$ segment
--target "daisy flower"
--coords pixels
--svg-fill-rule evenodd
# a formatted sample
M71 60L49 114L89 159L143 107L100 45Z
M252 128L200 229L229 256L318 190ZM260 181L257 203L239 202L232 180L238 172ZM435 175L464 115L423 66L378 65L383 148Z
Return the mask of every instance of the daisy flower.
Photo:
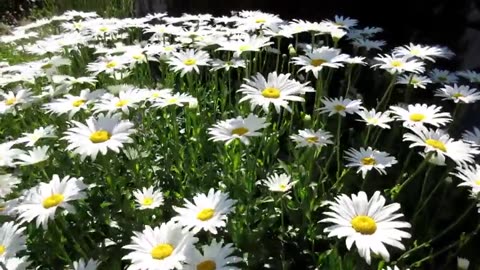
M24 199L15 209L19 214L18 220L19 218L23 224L23 222L30 222L34 219L36 219L36 226L40 228L40 224L45 229L47 228L49 220L53 219L58 208L60 208L70 213L75 212L75 207L70 203L72 202L86 197L84 190L88 188L83 182L83 177L77 178L66 176L61 180L56 173L48 184L43 182L28 191Z
M448 58L444 53L444 52L440 47L432 46L416 45L411 43L408 45L398 47L393 50L393 53L399 56L404 57L415 57L433 62L435 62L434 57Z
M428 124L438 127L446 125L452 121L450 113L446 112L441 112L442 107L434 105L429 106L426 104L418 104L413 105L410 104L406 109L401 107L395 106L390 106L390 111L395 115L395 119L398 120L403 121L403 126L407 127L418 126L422 126Z
M158 207L162 205L164 200L162 191L160 190L155 190L153 186L152 186L148 188L148 189L144 187L142 190L135 190L134 189L133 194L136 200L137 206L137 208L141 210L146 209L153 209Z
M435 68L429 72L429 76L432 81L432 82L437 83L447 84L456 83L458 80L458 76L453 73L449 72L451 71L437 69Z
M195 234L202 230L211 232L213 234L217 234L217 228L221 228L226 226L227 215L234 211L235 200L229 199L228 193L223 193L220 191L216 191L216 193L213 188L209 190L208 194L197 194L193 199L193 203L185 199L185 207L183 208L174 206L173 210L179 214L171 219L178 223L187 230L191 230L193 234Z
M354 64L362 65L366 65L367 63L365 61L366 58L361 56L350 57L349 55L349 58L345 59L344 62L351 65L356 65Z
M111 74L118 73L125 69L127 67L126 64L125 59L119 56L109 56L107 57L100 57L96 62L90 63L87 66L87 70L92 73L92 74L97 75L101 73Z
M353 114L357 112L361 109L361 105L362 101L357 99L358 100L352 100L347 98L345 99L342 97L332 99L325 96L322 100L324 107L317 109L322 113L329 113L328 116L331 116L335 114L338 114L344 117L348 114Z
M270 191L275 192L281 192L283 193L288 191L299 181L291 181L291 177L287 174L283 173L279 175L277 173L273 173L264 180L263 179L260 183L269 188Z
M154 104L153 102L152 107L158 107L163 108L169 106L176 105L174 106L182 107L186 104L189 104L197 100L196 99L196 98L188 94L184 93L170 93L160 96L159 98L155 99Z
M4 222L0 228L0 262L4 261L9 258L15 257L18 253L26 249L26 237L24 234L25 227L20 228L20 226L11 221L12 222Z
M419 88L425 89L427 84L433 83L432 82L428 77L424 76L420 76L415 74L409 75L406 74L401 76L397 79L397 84L401 84L412 85L414 89Z
M158 227L145 226L145 229L141 232L134 232L134 235L131 239L132 243L122 248L132 251L122 258L125 260L129 260L133 263L126 269L131 270L136 270L140 269L147 270L160 270L183 269L183 263L194 248L194 244L199 240L189 232L184 230L176 223L171 222L167 223L163 223Z
M19 155L24 153L24 151L19 149L13 148L11 147L17 142L15 141L11 141L9 142L1 143L0 146L0 167L15 167L15 164L14 159Z
M17 160L16 164L23 166L36 164L44 161L48 159L49 157L48 153L49 147L47 146L41 146L39 147L35 147L31 150L27 150L27 154L20 154L17 156Z
M224 61L219 59L215 59L211 61L212 67L211 71L215 71L222 70L228 71L231 69L245 68L246 66L245 60L237 58L234 58L228 61Z
M451 173L451 175L453 175L459 178L463 182L458 185L459 186L465 186L470 188L472 193L476 196L480 193L480 165L478 164L473 164L475 165L470 165L460 166L456 168L456 173Z
M385 244L404 250L405 248L401 242L402 238L410 238L412 235L400 229L412 227L409 223L396 220L404 215L396 212L400 209L400 204L396 203L385 205L386 200L377 190L373 195L369 201L365 192L361 191L356 195L352 193L351 198L344 194L337 196L334 201L329 201L329 212L324 213L329 217L320 221L336 224L325 228L324 232L328 233L328 237L336 237L341 238L346 237L346 246L349 251L355 242L359 255L369 264L371 263L371 253L379 255L387 262L391 259Z
M85 261L82 257L82 259L73 262L73 270L96 270L100 262L92 259L87 260L89 261Z
M90 156L94 161L99 152L103 155L105 155L109 149L117 153L124 144L134 142L129 136L130 135L137 131L131 127L134 125L128 120L120 120L119 115L107 116L100 115L96 118L91 116L87 121L86 125L76 121L72 121L73 127L67 130L62 140L66 140L70 143L65 150L73 150L73 152L80 155L83 160L85 157Z
M352 148L345 152L346 156L345 158L349 163L346 164L346 167L358 167L357 173L362 173L362 179L366 177L367 172L373 169L377 170L381 174L386 174L385 168L391 167L393 165L397 163L397 160L386 152L375 150L370 147L364 149L363 147L358 150Z
M4 175L0 175L0 198L4 198L4 197L12 192L12 188L13 190L21 181L19 178L11 174L2 174Z
M374 58L374 59L380 63L372 65L372 67L378 67L382 69L386 70L391 73L394 74L394 73L401 74L405 72L418 73L423 73L425 69L424 67L424 63L404 56L401 56L394 54L390 55L380 55Z
M477 148L473 147L471 145L460 140L458 141L453 140L446 132L439 129L435 130L428 129L423 126L410 127L413 133L407 133L403 135L403 140L412 142L410 148L418 146L424 148L424 153L433 152L441 160L445 161L445 155L452 159L455 163L460 164L470 163L474 162L474 155L480 153Z
M242 261L241 258L233 255L234 251L235 251L232 244L223 244L223 241L218 242L214 239L209 245L202 245L202 252L196 249L188 256L185 262L186 264L183 269L188 270L238 270L241 269L231 265Z
M3 99L0 103L0 114L4 113L8 113L12 111L14 107L19 106L25 106L31 103L34 99L32 96L32 92L30 90L24 89L20 89L14 92L10 91L7 93L0 93L0 94L3 98Z
M309 129L302 130L298 130L298 134L291 135L290 137L296 144L296 148L305 147L310 147L314 146L320 148L328 144L332 144L334 143L330 140L333 136L328 132L320 129L316 131Z
M258 52L263 48L273 44L270 40L270 38L259 36L252 36L248 35L236 40L219 41L218 44L220 47L216 50L225 51L229 51L234 52L233 57L240 57L242 53L247 52Z
M284 21L278 17L280 16L273 14L271 14L259 11L243 11L238 14L242 17L237 19L238 20L236 25L241 29L245 31L254 30L264 28L275 28Z
M26 143L25 146L30 147L34 146L38 141L39 140L45 138L56 138L54 126L51 125L43 127L40 127L36 129L31 133L22 133L23 137L18 138L15 143Z
M471 88L467 85L463 85L457 86L457 84L452 85L454 86L447 85L435 91L435 96L442 97L442 100L452 100L456 103L473 103L480 100L480 94L475 88Z
M97 113L100 112L107 112L110 114L116 112L120 110L124 113L128 115L130 111L130 109L138 107L138 103L144 100L144 96L139 90L135 89L127 89L129 90L122 91L118 93L118 97L111 94L107 94L103 95L97 104L95 104L94 109Z
M358 23L358 20L352 18L335 15L333 23L338 26L343 27L347 29L355 27Z
M357 119L357 121L365 122L367 126L377 126L384 129L390 129L390 125L386 124L393 121L394 119L390 117L390 112L378 112L377 113L375 109L371 109L370 111L363 109L358 111L355 113L361 117L361 119Z
M263 134L258 131L266 127L270 124L269 123L265 123L266 119L258 117L250 113L246 119L240 116L219 122L212 127L208 129L209 133L212 137L208 140L219 141L225 141L227 145L236 139L240 139L241 142L249 146L250 142L249 137L261 136Z
M348 54L341 54L341 50L324 46L321 47L310 52L308 52L304 55L292 58L292 63L298 66L302 66L299 71L305 70L307 73L311 71L317 80L321 70L325 67L334 68L338 68L343 66L343 62L350 58Z
M172 71L176 72L181 71L181 76L183 76L187 73L194 71L197 73L200 73L199 66L208 66L209 64L210 58L207 52L203 51L199 51L191 49L187 50L188 51L174 52L168 62L171 67Z
M461 77L466 79L469 80L470 83L480 83L480 73L478 73L472 70L466 70L464 71L458 71L456 74Z
M478 146L480 146L480 129L476 127L474 127L473 130L469 131L465 131L462 135L462 139L467 142L469 142Z
M257 106L261 106L265 112L269 112L269 105L273 104L277 112L280 112L282 106L291 113L291 109L288 104L289 101L305 102L304 98L297 96L303 94L302 90L305 85L290 79L290 74L277 74L276 72L268 73L268 77L266 80L262 74L258 73L251 80L246 78L246 83L241 85L241 87L238 91L236 91L246 95L238 102L250 101L252 110Z
M59 116L67 113L70 120L77 113L82 110L87 110L90 104L91 104L106 92L103 90L97 90L92 92L88 89L83 89L78 96L67 94L62 98L56 99L52 102L46 104L42 107L48 112Z
M28 267L30 266L30 263L27 256L25 256L20 258L16 257L12 257L7 259L3 262L7 270L13 269L16 270L27 270L27 266ZM29 268L28 269L32 269L33 268Z
M356 38L351 42L354 47L361 48L365 48L365 50L369 51L373 49L379 50L383 49L381 48L386 45L386 42L382 40L372 40L364 38Z

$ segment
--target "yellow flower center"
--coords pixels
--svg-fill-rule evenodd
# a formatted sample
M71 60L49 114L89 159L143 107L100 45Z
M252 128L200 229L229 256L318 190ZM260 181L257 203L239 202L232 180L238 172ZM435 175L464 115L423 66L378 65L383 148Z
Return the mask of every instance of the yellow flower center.
M44 64L44 65L40 67L43 69L48 69L53 67L53 64L51 63L46 63L48 64Z
M103 26L99 28L99 31L103 32L107 32L108 31L108 27L104 26Z
M368 117L367 122L375 125L378 124L379 121L378 118L369 118Z
M78 99L80 100L76 100L71 104L75 107L78 107L82 105L86 102L84 99Z
M108 131L104 130L100 130L93 132L90 136L90 140L94 143L102 143L109 140L111 138L111 134Z
M256 18L255 23L264 23L267 21L265 19L261 18L257 19Z
M307 137L306 140L308 143L317 143L319 141L318 137L313 136L311 137Z
M377 229L377 226L375 220L368 216L367 216L359 215L361 216L357 216L351 220L351 224L354 230L359 233L364 234L370 235L375 233Z
M413 55L419 55L420 54L420 50L416 48L413 49L409 52Z
M197 61L195 60L197 59L190 58L185 60L184 61L183 63L188 66L195 65Z
M173 252L174 248L172 245L168 244L162 244L155 246L151 251L151 255L153 259L162 260L170 256Z
M251 49L251 46L247 44L243 44L245 45L241 45L239 48L239 49L241 52L246 51Z
M261 92L262 96L266 97L267 98L273 98L275 99L280 97L280 90L277 88L269 87L267 88L266 88Z
M49 209L49 208L57 206L64 201L64 196L61 194L54 194L48 197L43 200L42 204L45 209Z
M364 165L374 165L376 164L376 160L374 158L370 157L366 157L361 159L361 163Z
M460 93L456 93L452 95L454 98L459 98L464 97L464 95Z
M414 113L410 115L410 120L416 122L417 122L421 121L425 119L425 115L423 114L418 113Z
M198 270L216 270L216 263L214 261L210 260L206 260L198 264L196 268Z
M480 179L478 180L476 180L475 183L476 185L480 186Z
M143 54L135 54L132 56L135 60L139 60L144 58Z
M326 60L322 59L312 59L310 64L315 67L317 67L321 65L326 62L327 62Z
M236 128L231 131L232 136L233 135L236 135L241 136L245 134L249 131L247 128L243 127L238 127L240 128Z
M106 66L106 67L110 69L115 67L119 64L115 61L111 61L107 63Z
M402 61L398 60L393 60L391 63L392 66L395 67L402 67L404 63Z
M7 248L3 245L0 245L0 255L3 255L5 253L6 249Z
M143 199L142 204L142 205L147 206L153 205L152 204L153 202L153 198L147 197Z
M439 76L438 79L438 80L443 82L446 81L447 81L447 77L443 76Z
M15 102L16 104L16 98L14 97L12 98L10 98L5 101L5 104L9 106L14 104Z
M433 139L428 139L424 142L428 145L434 148L442 151L445 152L447 151L445 144L443 142Z
M206 221L211 219L214 215L215 213L214 209L210 208L205 208L198 213L197 218L198 219L202 221Z
M280 184L279 187L279 189L284 190L286 190L287 186L288 185L282 184Z
M117 107L122 107L128 104L128 100L120 100L114 105Z
M342 105L338 104L340 105L335 105L334 107L335 111L339 112L342 111L343 111L347 108L343 105Z

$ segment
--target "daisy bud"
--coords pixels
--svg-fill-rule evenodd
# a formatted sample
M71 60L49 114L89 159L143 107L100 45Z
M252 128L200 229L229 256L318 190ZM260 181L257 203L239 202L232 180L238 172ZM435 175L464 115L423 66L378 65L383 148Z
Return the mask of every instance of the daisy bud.
M289 44L288 48L289 52L289 55L292 57L297 56L297 53L293 45L291 44Z
M306 122L310 122L311 120L311 115L310 114L306 114L303 116L303 120Z
M459 257L457 257L457 269L460 270L467 270L469 266L470 263L468 259L463 258Z

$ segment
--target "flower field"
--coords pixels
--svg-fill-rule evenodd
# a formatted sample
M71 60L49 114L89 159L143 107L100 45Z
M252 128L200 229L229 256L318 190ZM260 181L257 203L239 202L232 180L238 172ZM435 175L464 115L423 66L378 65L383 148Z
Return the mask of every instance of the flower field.
M464 124L475 115L480 72L444 70L455 53L444 46L419 44L391 45L381 39L382 28L363 25L355 19L340 16L315 22L282 19L277 15L254 11L234 12L231 16L215 17L207 14L172 17L162 12L139 18L103 18L92 12L69 11L63 14L14 28L11 34L0 36L0 91L0 269L103 269L158 270L181 269L209 270L260 269L469 269L480 264L477 255L480 178L480 129Z

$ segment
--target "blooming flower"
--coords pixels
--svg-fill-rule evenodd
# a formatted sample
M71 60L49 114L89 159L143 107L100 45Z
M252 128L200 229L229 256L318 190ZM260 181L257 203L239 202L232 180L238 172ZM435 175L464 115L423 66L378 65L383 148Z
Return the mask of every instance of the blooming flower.
M362 178L366 177L367 172L373 169L377 170L381 174L386 174L385 168L390 167L398 162L395 157L391 157L388 153L372 149L371 147L364 149L363 147L358 150L352 148L345 152L346 154L346 159L349 163L344 166L349 167L358 167L357 173L362 173Z
M249 145L250 143L249 137L261 136L260 129L267 127L270 123L265 123L266 119L264 118L260 118L252 114L248 114L250 115L245 119L240 116L234 118L219 122L212 127L208 129L211 136L213 136L208 140L219 141L225 141L227 145L236 139L240 139L244 144Z

